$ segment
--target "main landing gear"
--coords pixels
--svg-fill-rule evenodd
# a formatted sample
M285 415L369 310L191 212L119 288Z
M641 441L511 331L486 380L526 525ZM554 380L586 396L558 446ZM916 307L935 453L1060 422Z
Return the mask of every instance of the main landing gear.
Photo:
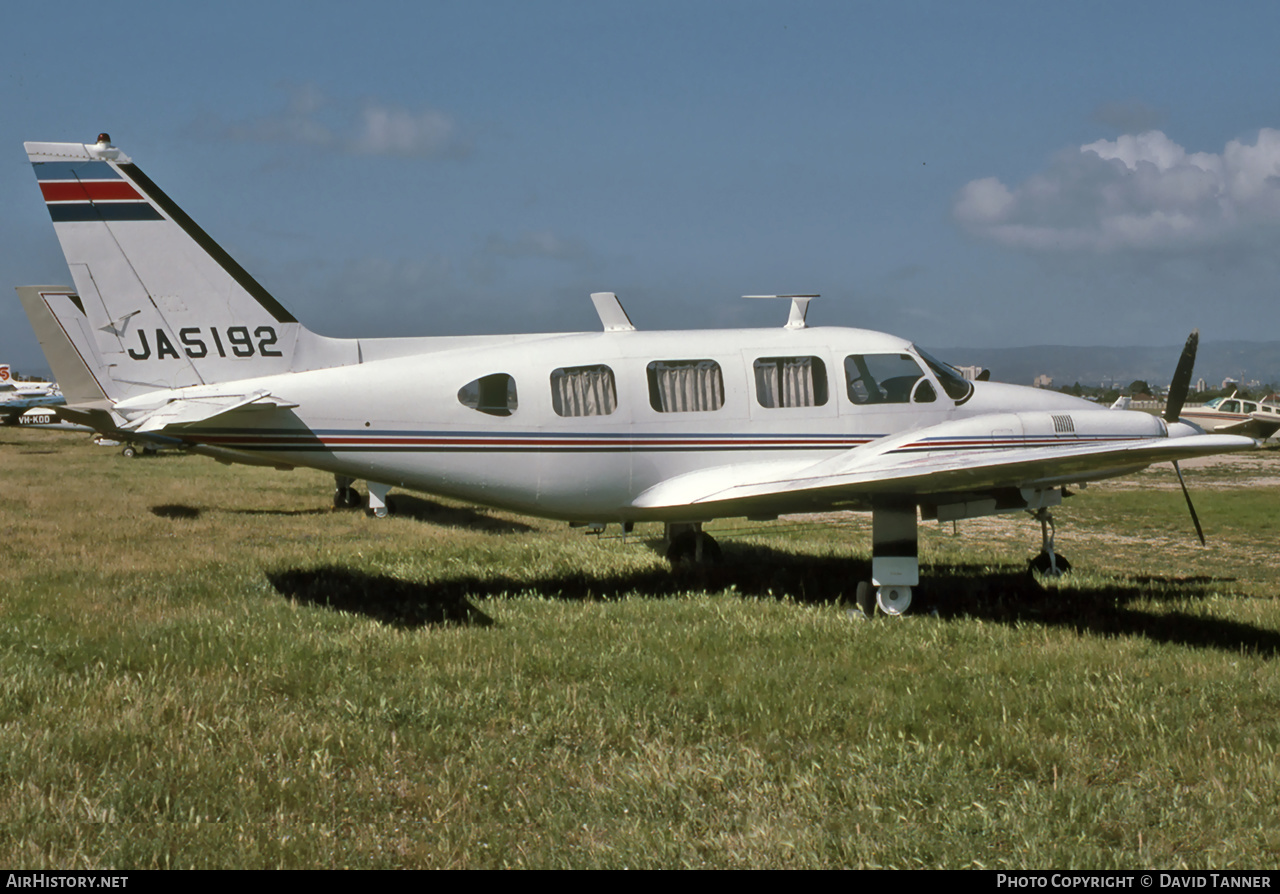
M1028 563L1033 571L1047 577L1057 577L1070 570L1070 564L1066 557L1056 553L1054 549L1054 535L1055 531L1052 516L1048 509L1042 508L1030 513L1032 517L1040 521L1042 530L1042 551Z
M722 561L722 553L718 544L710 535L703 533L701 523L668 523L663 527L667 546L666 557L673 567L685 563L696 565L707 563L718 563Z
M860 583L857 592L858 605L867 616L871 615L870 590L875 588L875 604L884 614L897 617L908 611L913 601L913 588L919 584L917 509L914 502L885 502L872 505L872 579L870 584Z
M391 486L371 481L367 481L369 493L367 501L354 486L354 478L335 474L335 490L332 504L335 509L353 509L367 507L370 514L377 518L385 518L391 513L387 495Z
M363 497L353 485L355 480L347 476L335 475L335 490L333 498L333 509L350 509L359 508L364 505Z

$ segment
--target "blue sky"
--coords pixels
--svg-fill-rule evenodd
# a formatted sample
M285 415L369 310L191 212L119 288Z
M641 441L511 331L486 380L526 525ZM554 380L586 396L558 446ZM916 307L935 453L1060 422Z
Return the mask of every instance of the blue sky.
M22 146L23 140L92 141L103 130L305 324L329 336L596 329L589 292L614 290L643 329L780 325L786 307L740 299L745 293L820 292L809 322L880 329L930 345L1177 344L1197 325L1206 339L1279 339L1280 105L1274 47L1280 4L1240 3L473 2L465 3L6 4L0 23L0 283L66 283L69 277ZM0 360L21 369L45 366L15 295L0 299Z

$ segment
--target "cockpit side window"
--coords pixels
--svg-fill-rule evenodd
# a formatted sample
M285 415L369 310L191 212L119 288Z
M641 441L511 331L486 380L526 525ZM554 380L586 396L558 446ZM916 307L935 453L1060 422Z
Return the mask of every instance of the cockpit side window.
M516 383L513 377L504 373L495 373L474 380L463 386L458 393L458 400L465 406L490 415L499 416L510 416L518 407Z
M767 408L783 408L825 406L828 399L828 389L825 365L819 357L803 356L799 357L766 357L756 359L753 364L757 399L760 406Z
M936 400L936 394L915 359L910 354L859 354L847 356L844 363L849 400L855 404L898 404L914 402L930 402Z

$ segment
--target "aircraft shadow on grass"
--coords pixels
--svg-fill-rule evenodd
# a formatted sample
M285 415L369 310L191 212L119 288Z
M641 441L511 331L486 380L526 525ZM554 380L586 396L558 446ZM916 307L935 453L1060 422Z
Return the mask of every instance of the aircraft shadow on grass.
M494 534L531 532L532 527L523 523L495 517L482 510L465 507L453 507L416 497L397 494L394 499L395 516L445 527L462 528ZM315 507L306 509L224 509L220 511L235 515L305 516L316 515L327 515L334 511L329 508ZM167 519L196 519L205 511L198 507L181 504L165 504L151 507L152 514Z
M488 626L495 622L469 602L467 597L475 592L465 580L450 580L426 584L334 566L325 566L313 569L294 569L269 572L266 578L279 593L302 604L319 606L365 616L388 625L401 628L416 628L429 625L465 625Z
M464 506L450 506L416 495L397 493L388 499L394 518L404 518L446 527L462 528L491 533L522 533L534 530L532 526L512 520L495 517L483 509Z
M278 592L297 601L359 614L399 627L418 627L430 624L490 624L494 622L468 600L528 593L567 600L609 600L631 595L661 599L691 591L733 591L745 598L788 598L807 605L840 602L853 606L856 582L870 578L869 558L797 555L765 546L726 546L725 562L670 571L665 568L617 573L583 571L530 579L497 574L416 583L335 566L272 572L267 577ZM933 565L934 577L917 612L936 611L942 619L975 618L1006 625L1035 624L1101 636L1138 636L1159 643L1255 653L1269 658L1280 653L1280 633L1245 623L1175 609L1159 615L1127 607L1136 601L1184 604L1208 597L1232 579L1203 577L1134 577L1092 588L1050 589L1025 569L994 570L988 565L952 563ZM880 619L876 623L893 623L895 619Z
M150 507L151 513L158 517L173 520L192 520L201 517L205 511L199 507L182 504L163 504ZM318 508L311 509L287 510L264 510L242 509L219 510L235 515L303 516L328 514L331 510Z

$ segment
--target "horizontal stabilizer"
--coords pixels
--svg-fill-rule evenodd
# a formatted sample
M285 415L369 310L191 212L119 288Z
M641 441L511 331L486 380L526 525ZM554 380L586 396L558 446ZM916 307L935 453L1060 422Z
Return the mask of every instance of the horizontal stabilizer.
M122 428L140 433L157 432L173 426L183 426L201 422L253 405L264 409L291 408L298 405L285 402L273 397L266 391L258 391L248 394L224 395L184 398L174 400L140 417L131 420Z

